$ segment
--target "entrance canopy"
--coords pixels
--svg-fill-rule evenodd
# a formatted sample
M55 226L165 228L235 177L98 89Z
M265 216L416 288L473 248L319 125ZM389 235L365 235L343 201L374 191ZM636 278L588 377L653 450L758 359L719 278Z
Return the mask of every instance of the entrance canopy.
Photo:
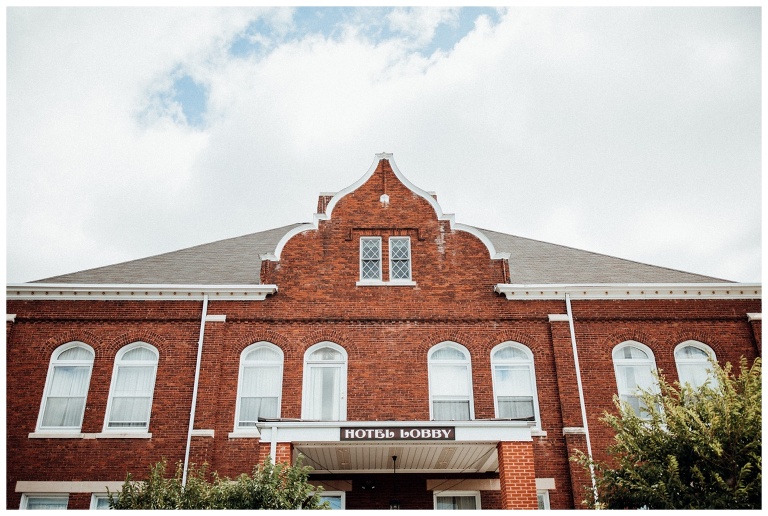
M339 422L269 420L258 423L262 443L270 443L274 454L277 443L292 443L294 458L301 453L305 458L304 464L312 466L316 473L373 473L377 472L428 473L482 473L498 471L497 445L501 441L531 441L532 422L503 420L463 421L427 421Z

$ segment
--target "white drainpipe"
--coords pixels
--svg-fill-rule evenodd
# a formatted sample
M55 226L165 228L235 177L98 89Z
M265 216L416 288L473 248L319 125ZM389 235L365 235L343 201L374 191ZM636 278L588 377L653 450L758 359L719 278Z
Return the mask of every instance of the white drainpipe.
M193 392L188 429L182 481L182 486L186 486L189 457L191 445L191 439L194 426L195 414L199 379L205 327L205 322L207 314L208 296L206 293L203 299L203 304L197 355Z
M578 356L574 323L569 294L565 294L565 298L573 353L580 404L583 426L585 434L587 446L587 451L590 462L589 466L591 478L592 488L595 500L597 502L596 482L594 468L591 462L593 457L592 452L585 403Z

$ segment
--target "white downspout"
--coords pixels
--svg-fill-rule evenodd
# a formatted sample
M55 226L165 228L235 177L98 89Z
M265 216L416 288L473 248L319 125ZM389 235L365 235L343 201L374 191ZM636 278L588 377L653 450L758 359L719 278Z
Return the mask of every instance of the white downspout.
M582 383L577 348L574 323L569 294L565 293L565 299L571 337L572 348L575 366L576 377L578 389L583 426L585 434L587 446L587 451L590 462L589 466L593 493L596 504L597 502L597 497L595 473L592 463L593 456L592 455L591 443L589 431Z
M208 296L206 293L203 298L203 304L197 355L195 375L189 421L185 455L182 482L182 486L186 486L188 465L191 445L191 439L194 426L196 404L201 364L201 359L203 344L208 302Z

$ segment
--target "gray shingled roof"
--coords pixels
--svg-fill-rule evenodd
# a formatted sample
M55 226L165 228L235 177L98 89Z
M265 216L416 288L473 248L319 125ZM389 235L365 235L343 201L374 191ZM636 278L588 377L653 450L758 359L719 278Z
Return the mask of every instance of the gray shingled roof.
M258 284L260 280L261 254L274 252L276 245L285 234L300 224L292 225L215 242L146 258L49 278L37 281L43 283L112 284L183 284L206 285L239 285ZM607 283L704 283L721 282L725 280L640 263L572 248L477 228L492 241L497 251L510 253L509 264L512 284L584 284Z
M260 284L261 254L273 252L280 239L289 231L300 224L294 224L288 226L219 241L150 257L58 276L36 281L44 283L103 284L168 284L191 285L239 285Z

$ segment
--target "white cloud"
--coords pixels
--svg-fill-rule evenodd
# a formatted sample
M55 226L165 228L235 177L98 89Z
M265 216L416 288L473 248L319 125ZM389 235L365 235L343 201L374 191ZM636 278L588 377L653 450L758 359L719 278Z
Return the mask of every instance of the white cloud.
M400 169L419 187L436 191L445 210L464 223L665 266L743 281L760 280L760 9L512 9L495 25L485 18L449 52L423 57L413 43L431 40L439 23L455 23L455 10L393 10L388 18L396 37L369 40L364 29L290 36L290 10L112 9L13 9L8 10L8 280L27 281L311 219L319 192L343 189L364 174L376 152L392 151ZM207 126L195 131L167 116L142 121L138 115L180 68L208 88ZM233 58L227 49L250 25L250 35L273 43L266 51ZM254 27L280 27L274 33L254 35Z

